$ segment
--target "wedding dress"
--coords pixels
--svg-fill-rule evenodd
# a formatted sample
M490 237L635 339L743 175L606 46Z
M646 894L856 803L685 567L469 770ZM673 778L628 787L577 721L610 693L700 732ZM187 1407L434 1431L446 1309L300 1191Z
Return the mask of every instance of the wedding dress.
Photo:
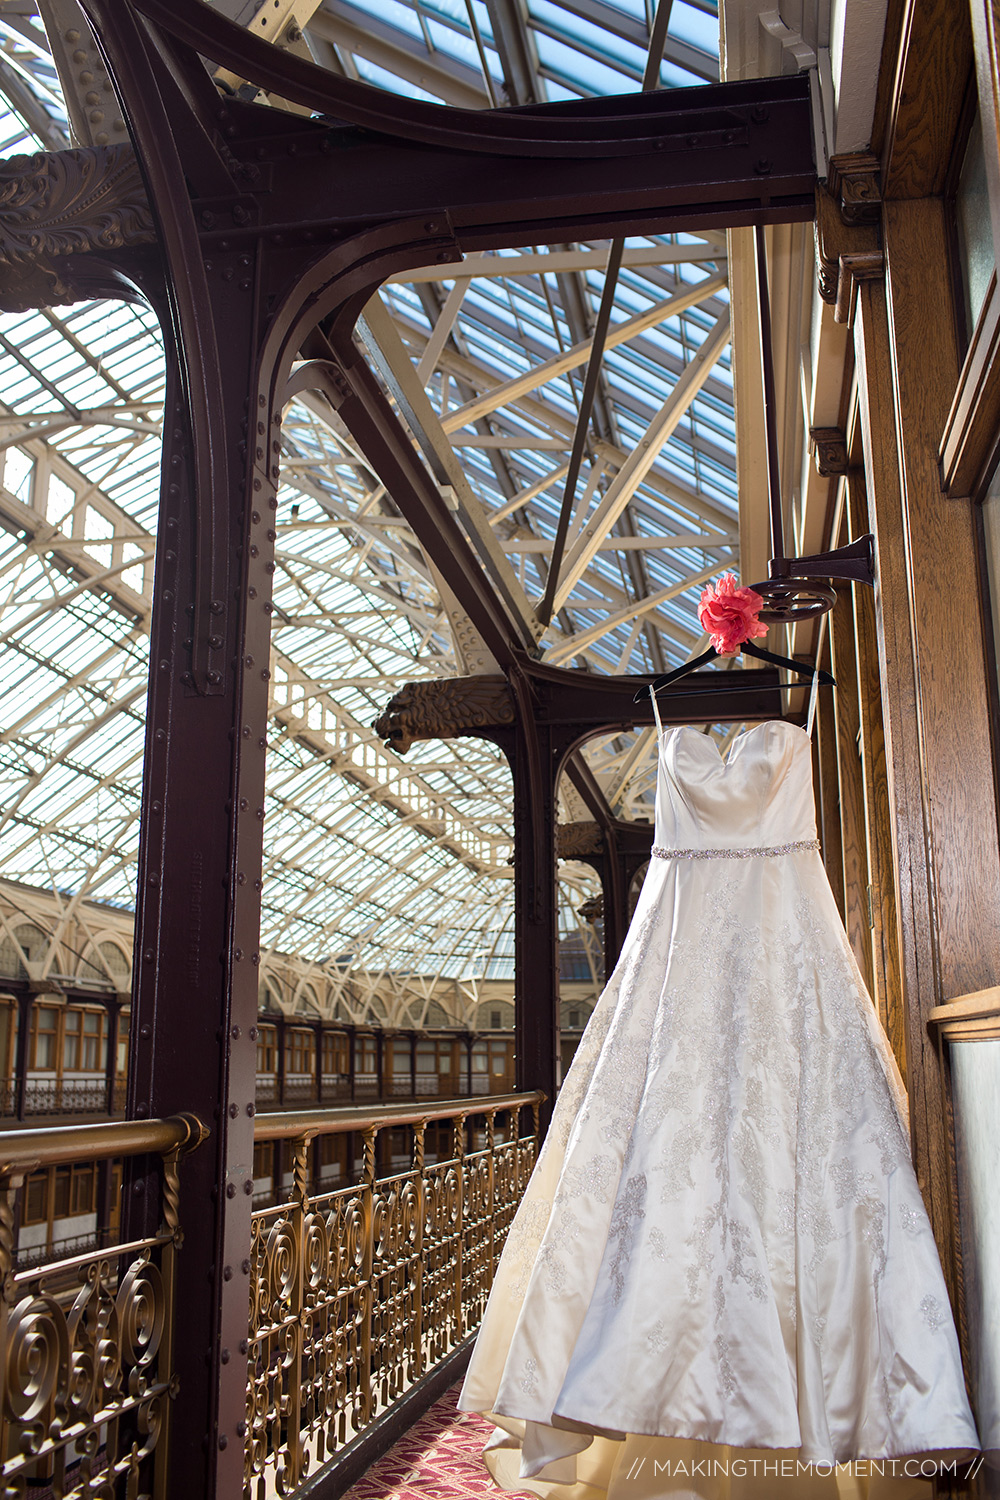
M817 848L808 734L780 719L741 733L723 762L712 738L688 726L661 735L653 855L620 959L593 1013L554 1109L550 1129L506 1243L459 1405L488 1415L499 1427L485 1457L502 1488L566 1500L651 1500L656 1497L876 1495L879 1480L842 1483L820 1471L835 1462L978 1450L949 1303L931 1229L912 1168L902 1080L849 946ZM928 1484L905 1482L900 1463L892 1496L928 1495ZM778 1459L818 1468L779 1485Z

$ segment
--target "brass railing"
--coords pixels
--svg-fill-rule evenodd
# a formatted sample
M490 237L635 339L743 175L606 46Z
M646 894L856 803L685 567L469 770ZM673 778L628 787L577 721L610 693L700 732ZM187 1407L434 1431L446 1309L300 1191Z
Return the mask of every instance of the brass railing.
M165 1432L173 1383L174 1269L181 1238L178 1169L180 1157L198 1146L207 1133L194 1116L182 1115L163 1120L73 1126L0 1133L0 1381L0 1493L11 1498L26 1495L29 1485L46 1485L62 1500L123 1494L167 1500ZM163 1162L159 1232L21 1270L15 1267L15 1218L18 1194L28 1175L42 1168L73 1163L159 1155Z
M291 1142L293 1189L290 1201L254 1212L251 1257L251 1324L244 1496L293 1493L309 1469L327 1461L479 1325L505 1236L535 1162L542 1093L531 1093L257 1116L255 1140ZM362 1173L358 1184L309 1197L309 1145L316 1136L355 1131L362 1141ZM413 1130L409 1169L377 1177L378 1132L406 1126ZM447 1131L448 1147L434 1162L427 1161L427 1131L437 1122ZM531 1110L531 1132L520 1135L521 1110Z

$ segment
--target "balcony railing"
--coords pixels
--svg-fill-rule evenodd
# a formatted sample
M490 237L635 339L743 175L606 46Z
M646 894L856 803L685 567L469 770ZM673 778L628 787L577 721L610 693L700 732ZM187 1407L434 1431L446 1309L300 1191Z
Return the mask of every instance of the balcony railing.
M258 1209L252 1217L244 1496L294 1494L308 1473L334 1457L478 1327L505 1238L536 1157L541 1094L529 1093L276 1113L256 1117L256 1141L282 1143L293 1175L278 1204ZM191 1115L169 1118L0 1133L0 1337L4 1374L0 1423L0 1495L23 1495L37 1485L66 1500L95 1496L167 1498L167 1430L176 1385L174 1311L175 1263L181 1244L179 1162L206 1134ZM152 1156L163 1161L158 1230L142 1238L111 1231L50 1247L39 1265L30 1247L18 1259L16 1217L26 1180L43 1169ZM359 1181L311 1192L309 1174L317 1139L349 1132L361 1148Z
M188 1115L168 1119L8 1132L0 1135L0 1348L3 1352L3 1401L0 1410L0 1494L24 1495L29 1484L50 1485L52 1494L70 1500L99 1495L152 1495L155 1500L167 1500L166 1437L173 1375L174 1263L181 1242L179 1161L206 1136L200 1122ZM116 1242L37 1267L16 1266L15 1211L17 1196L27 1175L43 1167L158 1155L163 1163L159 1230L152 1236Z
M255 1141L290 1141L294 1184L289 1201L254 1212L251 1255L251 1315L244 1495L293 1494L307 1472L329 1460L479 1325L505 1237L537 1155L540 1092L468 1099L258 1115ZM363 1144L361 1180L355 1185L309 1196L310 1143L318 1136L356 1131ZM402 1127L413 1130L408 1169L378 1178L379 1132ZM449 1132L449 1150L427 1162L427 1130L436 1125ZM521 1110L531 1110L531 1129L521 1135Z

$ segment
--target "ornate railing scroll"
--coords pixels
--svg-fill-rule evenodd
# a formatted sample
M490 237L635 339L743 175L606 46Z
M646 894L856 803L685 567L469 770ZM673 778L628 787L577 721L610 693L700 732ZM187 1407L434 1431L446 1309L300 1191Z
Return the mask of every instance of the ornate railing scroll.
M262 1115L256 1120L255 1141L288 1141L293 1183L289 1200L253 1213L245 1500L292 1494L310 1469L325 1463L479 1325L505 1237L537 1154L541 1092L445 1101ZM309 1197L309 1154L315 1137L353 1131L363 1150L359 1183ZM392 1160L395 1133L406 1127L406 1161ZM521 1111L530 1112L530 1128L522 1135Z
M59 1500L168 1500L165 1432L173 1389L174 1266L181 1244L179 1162L208 1135L196 1117L181 1115L162 1120L121 1122L0 1133L0 1380L0 1494L4 1500L19 1500L34 1486L47 1486ZM19 1270L15 1264L15 1227L19 1193L28 1175L45 1167L129 1158L161 1158L160 1225L156 1233Z

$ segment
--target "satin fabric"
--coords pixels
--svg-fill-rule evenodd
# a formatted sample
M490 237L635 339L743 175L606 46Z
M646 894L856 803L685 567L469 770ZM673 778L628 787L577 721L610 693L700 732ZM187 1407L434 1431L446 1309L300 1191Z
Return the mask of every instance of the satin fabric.
M721 1500L764 1493L749 1476L666 1482L664 1465L686 1451L777 1450L806 1464L978 1449L944 1280L910 1158L902 1080L852 955L817 852L743 858L652 859L619 962L591 1018L556 1104L546 1141L508 1237L459 1404L491 1415L499 1431L486 1458L501 1486L569 1500L644 1500L633 1459L659 1455L658 1494ZM739 735L726 762L711 739L690 727L667 730L661 744L654 843L667 849L747 850L815 839L810 740L797 726L776 720ZM850 1494L927 1494L926 1484L860 1480ZM835 1477L797 1478L788 1496L838 1496Z

